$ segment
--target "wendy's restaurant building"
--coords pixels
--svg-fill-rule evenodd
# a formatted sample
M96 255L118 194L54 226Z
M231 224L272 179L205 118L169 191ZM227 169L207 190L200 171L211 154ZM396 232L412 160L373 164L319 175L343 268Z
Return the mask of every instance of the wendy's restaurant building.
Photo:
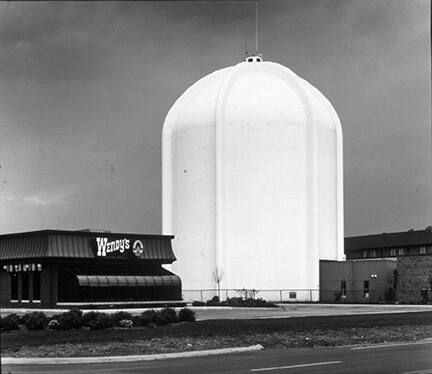
M2 307L54 308L84 305L113 304L161 303L165 305L181 301L181 279L161 266L173 263L176 259L172 250L171 241L174 236L129 234L105 232L44 230L38 231L0 235L0 303Z

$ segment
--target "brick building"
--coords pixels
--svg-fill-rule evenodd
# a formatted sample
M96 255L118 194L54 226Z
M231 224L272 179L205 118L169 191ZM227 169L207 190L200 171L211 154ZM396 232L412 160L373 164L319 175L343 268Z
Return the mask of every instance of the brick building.
M349 237L345 238L345 254L347 260L358 259L389 258L396 258L408 256L417 256L415 255L425 256L432 255L432 227L430 226L424 230L411 230L403 232L386 233L362 236Z
M431 286L432 270L432 227L430 226L423 230L411 230L403 232L387 233L363 236L351 237L345 238L345 252L347 260L360 260L368 261L371 265L373 260L384 259L392 259L396 260L396 271L395 275L396 297L399 302L418 303L432 300Z
M432 294L431 290L432 284L432 255L421 256L407 256L398 258L397 265L397 300L410 303L417 303L426 301L432 301Z

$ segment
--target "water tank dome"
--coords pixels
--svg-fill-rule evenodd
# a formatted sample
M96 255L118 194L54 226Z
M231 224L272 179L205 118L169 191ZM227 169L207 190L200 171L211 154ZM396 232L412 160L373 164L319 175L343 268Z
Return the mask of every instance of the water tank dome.
M332 105L317 89L283 65L264 60L259 56L249 56L244 62L214 72L197 81L180 96L167 114L162 131L163 153L163 233L175 235L173 248L178 260L172 269L181 276L184 290L217 288L214 277L215 268L223 274L220 284L221 288L262 290L257 296L266 297L265 290L294 289L319 289L319 259L337 260L343 257L343 209L342 132L339 119ZM296 298L300 300L309 298L310 294L297 293Z

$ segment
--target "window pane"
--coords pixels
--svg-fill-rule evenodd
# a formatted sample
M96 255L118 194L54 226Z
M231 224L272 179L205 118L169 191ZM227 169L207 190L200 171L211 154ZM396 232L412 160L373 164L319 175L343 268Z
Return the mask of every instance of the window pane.
M41 290L41 272L33 272L33 300L40 300Z
M369 281L364 281L364 297L367 298L369 297Z
M23 272L22 275L22 300L29 300L29 272Z
M18 274L16 273L10 273L11 279L11 300L18 300Z
M342 281L341 282L341 294L342 296L346 296L346 281L344 280Z

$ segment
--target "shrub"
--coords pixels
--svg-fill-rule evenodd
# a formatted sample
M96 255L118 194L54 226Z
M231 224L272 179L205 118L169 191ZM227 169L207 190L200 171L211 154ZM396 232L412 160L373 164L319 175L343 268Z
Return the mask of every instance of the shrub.
M240 307L276 307L276 305L261 298L248 298L244 299L240 297L232 297L234 298L229 298L219 304L225 306Z
M153 310L147 310L141 314L141 318L142 316L143 320L146 320L147 326L151 324L151 323L161 326L165 324L160 315L159 312L156 311L152 309Z
M5 317L1 318L1 330L8 331L15 330L19 330L19 326L18 323L19 319L18 315L14 314L10 314Z
M21 325L25 325L26 321L26 319L28 316L28 314L22 314L24 315L19 315L18 318L18 324Z
M161 311L152 311L152 323L153 323L157 326L164 326L169 324L169 320L168 322L167 316L162 314Z
M48 320L46 316L43 312L35 312L28 314L25 320L25 325L28 330L43 330L47 325Z
M153 316L148 314L147 312L143 312L141 315L132 317L132 320L135 326L146 327L147 327L151 324L153 320Z
M120 326L120 321L124 320L128 320L132 321L133 317L130 313L122 311L120 311L111 315L112 320L114 325Z
M95 318L96 319L91 320L89 324L90 329L95 330L110 328L114 326L111 316L106 313L98 313Z
M82 320L83 315L81 311L77 309L71 309L70 311L54 316L54 319L57 319L60 324L60 327L62 330L79 329L82 327L83 323L83 318Z
M199 301L193 301L192 304L192 306L205 306L206 304L205 302Z
M189 322L195 322L196 319L194 311L188 308L182 308L179 312L178 317L178 321L180 322L184 321Z
M49 321L48 325L47 325L49 329L56 330L60 330L61 328L60 323L57 319L53 319Z
M132 328L133 326L133 321L128 319L123 319L118 322L118 323L120 327L128 328Z
M212 299L207 301L206 304L208 306L216 306L220 305L220 300L219 296L214 296Z
M173 308L164 308L159 312L161 319L165 321L166 323L167 324L174 323L178 322L178 318L176 312Z
M231 298L227 298L222 304L222 305L233 306L244 306L246 302L246 300L241 297L233 297Z
M91 311L86 313L82 316L82 326L89 327L90 327L90 323L96 319L97 315L101 314L100 313L100 312Z

